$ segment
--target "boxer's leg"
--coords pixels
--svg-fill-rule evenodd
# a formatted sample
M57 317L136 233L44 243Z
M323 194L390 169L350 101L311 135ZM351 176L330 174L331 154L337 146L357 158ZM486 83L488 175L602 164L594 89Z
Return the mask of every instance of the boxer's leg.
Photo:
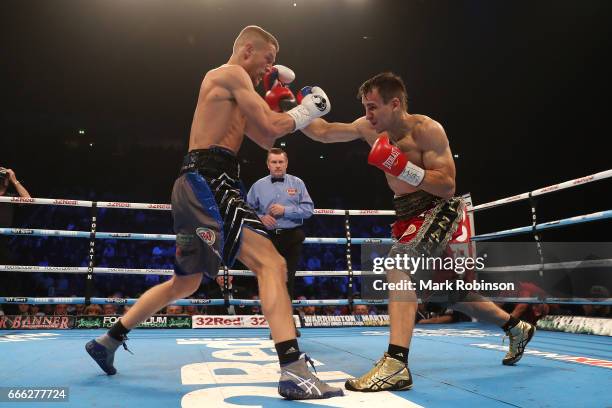
M390 337L388 350L372 369L360 377L347 380L344 386L350 390L367 392L378 391L409 390L412 386L412 377L407 364L409 347L414 327L417 305L416 293L412 290L389 290L389 297ZM397 283L410 278L405 272L394 269L387 272L387 283Z
M245 227L242 232L242 240L240 250L238 254L238 259L257 275L259 294L263 312L270 326L275 344L295 338L293 327L292 307L288 295L286 285L286 262L275 249L269 239Z
M453 305L453 308L468 315L477 319L495 324L502 328L510 340L509 345L509 349L502 361L503 365L513 365L521 359L524 353L525 348L534 335L536 330L535 325L520 320L515 318L490 301L486 301L463 302L459 302Z
M281 368L281 377L278 388L279 394L288 399L320 399L343 395L342 389L329 386L322 382L309 371L307 363L310 359L304 354L300 352L296 338L291 306L286 285L286 263L276 250L268 238L255 232L248 228L243 228L238 259L257 275L259 292L263 312L270 326Z
M205 208L201 200L202 192L209 192L206 182L200 175L189 173L178 178L175 182L172 194L172 212L174 220L174 229L177 235L176 248L175 276L170 280L157 285L147 291L126 314L111 327L107 333L87 343L86 350L107 375L114 375L116 370L113 364L115 351L122 343L127 350L124 342L128 332L138 324L175 300L189 296L199 288L202 278L203 272L213 276L217 273L220 260L217 254L221 251L220 226L216 216L212 214L209 206ZM197 230L204 230L208 233L197 234Z
M175 275L169 280L153 287L146 291L130 309L126 313L120 320L122 324L126 329L131 330L135 326L177 299L183 299L193 294L199 288L202 278L202 273L183 276Z
M115 351L127 338L127 333L139 323L145 320L175 300L189 296L197 290L202 278L202 273L184 276L175 276L170 280L155 286L146 291L118 322L114 324L107 333L86 343L86 350L107 375L117 374L113 364Z

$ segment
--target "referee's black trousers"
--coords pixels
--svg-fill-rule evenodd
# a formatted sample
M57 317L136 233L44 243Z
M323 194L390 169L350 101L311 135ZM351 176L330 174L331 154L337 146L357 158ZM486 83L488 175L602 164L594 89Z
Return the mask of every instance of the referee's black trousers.
M302 244L305 239L305 235L301 227L290 229L280 229L268 231L272 242L279 253L285 258L287 265L287 286L290 298L295 300L294 293L294 283L296 270L302 250Z

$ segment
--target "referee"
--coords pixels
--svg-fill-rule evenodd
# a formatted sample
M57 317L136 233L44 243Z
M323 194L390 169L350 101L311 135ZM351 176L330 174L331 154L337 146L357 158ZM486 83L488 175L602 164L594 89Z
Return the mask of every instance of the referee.
M249 205L253 207L270 234L271 239L278 252L285 258L287 265L287 284L289 295L294 300L294 280L297 266L305 237L302 227L303 221L311 217L313 213L314 205L303 181L299 178L286 173L288 165L288 157L286 152L279 148L273 148L268 151L267 164L270 175L262 178L254 183L248 193L247 198Z

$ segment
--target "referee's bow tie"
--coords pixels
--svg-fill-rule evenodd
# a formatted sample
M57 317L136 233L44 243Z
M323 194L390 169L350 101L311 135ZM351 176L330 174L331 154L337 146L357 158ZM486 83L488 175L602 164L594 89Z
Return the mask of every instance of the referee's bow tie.
M272 183L279 182L284 182L284 178L282 177L277 177L279 178L273 177L272 176L271 181Z

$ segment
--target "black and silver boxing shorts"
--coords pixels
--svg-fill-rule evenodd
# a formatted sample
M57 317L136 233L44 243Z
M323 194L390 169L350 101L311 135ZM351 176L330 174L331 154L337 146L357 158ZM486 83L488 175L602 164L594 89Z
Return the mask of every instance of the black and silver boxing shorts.
M193 150L186 155L181 170L181 174L174 184L171 201L174 230L176 234L176 250L175 271L176 275L187 275L202 272L213 278L217 275L221 263L228 267L233 265L240 248L242 228L246 227L267 237L266 229L253 209L246 202L244 188L239 178L240 168L238 160L233 152L220 146L207 149Z
M416 258L438 266L428 267L422 267L405 277L416 283L429 280L437 283L452 282L458 279L472 277L474 271L466 271L463 276L458 275L453 269L444 269L439 267L441 260L454 257L449 243L464 233L459 227L463 217L465 204L461 198L457 197L442 199L423 191L418 191L394 198L394 206L398 220L392 226L392 235L395 241L387 256L393 258L406 255L411 258ZM464 299L468 294L464 291L450 291L444 290L422 291L417 290L422 299L430 301L451 304Z

